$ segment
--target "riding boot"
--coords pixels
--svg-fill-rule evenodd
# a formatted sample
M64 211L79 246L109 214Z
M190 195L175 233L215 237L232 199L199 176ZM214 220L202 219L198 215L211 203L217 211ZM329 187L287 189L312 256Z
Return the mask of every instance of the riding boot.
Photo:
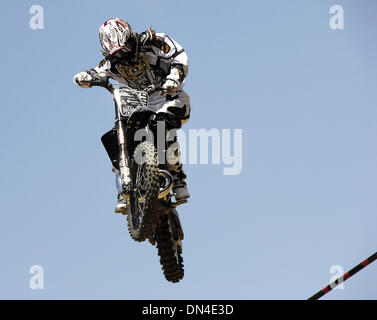
M188 193L187 185L185 181L186 177L186 175L183 170L181 164L180 170L175 172L171 172L173 176L174 182L173 191L175 195L176 200L179 201L187 200L190 196L189 191Z
M118 193L117 199L117 203L115 207L115 213L121 213L125 215L127 214L127 202L126 200L122 195L123 190L121 184L120 175L119 171L115 168L113 168L112 171L114 172L116 180L116 186Z
M180 156L180 147L176 138L172 141L168 141L168 147L166 155L167 161L167 168L172 175L174 180L173 192L177 201L183 201L189 198L190 195L187 189L187 185L185 181L186 175L183 170L181 161Z

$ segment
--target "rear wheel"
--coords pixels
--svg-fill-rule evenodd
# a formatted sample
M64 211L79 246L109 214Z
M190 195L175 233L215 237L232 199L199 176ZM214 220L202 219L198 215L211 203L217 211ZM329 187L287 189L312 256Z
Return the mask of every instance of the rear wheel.
M170 282L176 283L180 281L184 277L184 273L182 253L182 245L180 240L175 241L173 237L173 233L169 217L168 215L163 215L159 217L158 225L157 225L155 238L157 243L158 254L160 257L160 262L165 278Z
M136 241L143 241L150 236L153 232L156 224L157 214L152 211L152 203L158 196L159 185L158 166L157 153L154 145L149 142L145 141L139 144L135 149L131 166L131 173L133 188L130 194L127 219L129 232L132 238Z

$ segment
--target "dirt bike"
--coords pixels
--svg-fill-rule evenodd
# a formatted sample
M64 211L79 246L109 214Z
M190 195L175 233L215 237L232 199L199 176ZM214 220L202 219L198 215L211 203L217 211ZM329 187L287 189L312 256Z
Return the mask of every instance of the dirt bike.
M182 252L182 241L184 236L176 206L182 203L172 201L173 178L162 160L160 164L156 148L157 143L156 114L148 105L150 94L162 90L151 86L145 90L139 91L120 84L111 83L107 80L94 78L90 82L92 86L99 86L105 88L112 94L115 105L115 127L103 135L101 139L114 168L119 171L123 197L127 202L127 214L128 230L133 240L140 242L148 239L151 244L157 246L160 262L166 280L173 282L179 282L184 275ZM136 136L141 133L144 137L144 141L135 141Z

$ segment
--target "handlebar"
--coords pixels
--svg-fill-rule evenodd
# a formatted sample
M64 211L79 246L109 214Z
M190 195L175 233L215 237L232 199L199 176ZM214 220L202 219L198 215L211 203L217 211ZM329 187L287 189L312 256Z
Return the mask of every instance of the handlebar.
M108 79L104 80L103 78L94 78L93 80L87 81L82 81L82 83L88 83L92 85L90 86L97 86L102 87L106 89L111 93L113 93L114 89L114 85L123 85L119 83L113 83L115 84L110 83ZM143 90L141 90L149 94L150 95L156 92L161 92L165 90L161 87L156 87L153 85L151 85L149 86ZM136 89L131 88L131 89L136 90Z

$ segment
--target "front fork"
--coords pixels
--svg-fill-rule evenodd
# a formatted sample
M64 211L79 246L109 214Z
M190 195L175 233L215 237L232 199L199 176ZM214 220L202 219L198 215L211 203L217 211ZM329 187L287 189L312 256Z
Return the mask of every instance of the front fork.
M130 192L131 188L131 181L129 157L126 145L125 134L125 130L122 121L118 120L117 126L117 130L119 149L119 181L117 178L117 184L118 192L122 193L125 197Z
M126 199L132 189L132 183L130 169L130 158L126 144L126 129L125 129L122 121L118 119L117 124L117 131L119 150L119 180L117 176L117 185L118 193L121 193ZM149 128L150 127L146 127L146 131L145 135L146 139L152 143L154 143L153 138L153 133L151 136Z

